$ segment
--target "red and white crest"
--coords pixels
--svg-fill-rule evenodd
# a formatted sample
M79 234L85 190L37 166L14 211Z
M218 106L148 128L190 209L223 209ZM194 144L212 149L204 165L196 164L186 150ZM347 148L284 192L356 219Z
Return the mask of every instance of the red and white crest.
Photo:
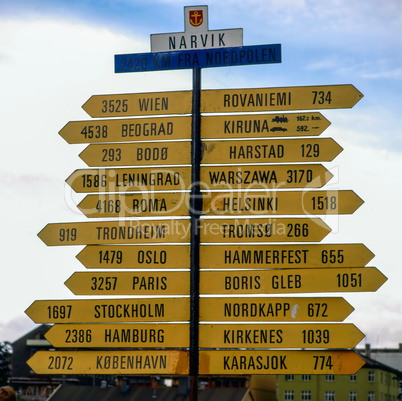
M189 20L191 25L195 27L200 26L203 22L203 10L193 10L189 11Z

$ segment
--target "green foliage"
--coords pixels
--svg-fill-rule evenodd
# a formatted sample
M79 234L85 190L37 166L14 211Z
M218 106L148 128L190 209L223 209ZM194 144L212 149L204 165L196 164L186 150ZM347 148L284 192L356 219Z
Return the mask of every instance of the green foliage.
M0 386L3 386L8 384L8 379L11 375L11 371L10 369L12 353L12 347L10 343L6 341L4 342L0 342Z

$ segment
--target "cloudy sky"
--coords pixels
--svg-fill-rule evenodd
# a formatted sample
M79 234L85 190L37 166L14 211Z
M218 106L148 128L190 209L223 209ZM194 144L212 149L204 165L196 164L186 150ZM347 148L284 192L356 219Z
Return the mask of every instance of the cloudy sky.
M115 54L150 52L150 34L183 31L183 7L201 3L181 0L0 0L0 131L1 151L0 174L1 242L0 341L13 341L35 326L23 312L36 299L75 298L62 283L75 271L85 270L75 257L82 247L46 247L37 237L37 233L49 222L86 221L74 206L82 198L65 186L64 181L75 169L87 167L78 156L84 146L67 144L57 133L68 121L89 119L81 107L91 95L191 89L191 71L179 71L126 74L114 74L113 58ZM282 43L282 64L273 65L206 69L202 73L202 88L207 89L346 84L352 84L365 96L353 109L321 111L332 124L323 135L333 138L345 149L334 161L325 165L335 174L327 189L352 189L366 202L354 215L325 219L333 231L324 241L336 243L364 243L376 256L369 265L378 267L390 280L374 293L343 294L356 309L347 321L355 323L366 335L365 341L376 347L396 347L402 340L402 299L401 295L402 265L399 254L401 235L402 134L400 112L402 104L402 6L400 0L280 0L213 0L209 3L209 29L243 28L244 45Z

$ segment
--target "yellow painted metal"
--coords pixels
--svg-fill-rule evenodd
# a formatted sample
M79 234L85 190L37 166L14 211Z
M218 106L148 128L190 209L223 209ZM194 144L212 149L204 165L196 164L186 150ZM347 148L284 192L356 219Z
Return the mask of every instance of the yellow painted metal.
M136 220L114 221L81 222L73 223L50 223L38 234L39 238L48 246L62 245L112 244L155 243L190 242L190 224L189 220L172 220Z
M52 326L45 336L46 338L53 346L63 348L78 348L82 347L87 348L156 348L183 348L189 346L189 325L185 323L183 324L165 324L159 323L121 324L56 324Z
M202 144L202 164L228 164L251 163L271 163L294 162L315 162L332 161L343 149L331 138L305 138L301 139L282 139L235 141L204 141Z
M257 138L285 137L298 136L319 136L331 123L320 113L285 113L283 114L271 114L243 115L239 114L231 115L202 116L201 121L201 139L224 139Z
M76 192L95 192L99 193L106 192L128 192L151 191L172 191L185 190L189 188L191 184L191 167L153 167L151 168L128 168L106 169L80 169L73 172L66 180L67 184Z
M123 375L161 374L174 375L187 375L189 370L189 356L187 351L164 350L128 351L84 351L38 351L27 363L36 374L67 374L94 375L92 374Z
M159 272L153 271L151 272L75 272L64 284L76 295L142 295L190 295L190 276L189 272L180 271L178 272Z
M192 105L192 91L177 91L175 92L165 92L143 93L125 94L103 95L92 95L82 107L90 116L98 118L109 117L140 116L149 115L190 114Z
M317 218L308 219L306 218L252 218L248 219L240 218L234 219L205 219L201 220L200 233L200 239L202 243L251 242L304 242L321 241L331 230L321 219Z
M274 351L258 350L260 351L232 350L225 351L221 350L200 351L200 358L199 373L202 375L219 375L262 374L353 374L363 366L365 362L355 351L347 350L326 350L328 351L306 350L299 351L293 350Z
M352 214L364 203L362 199L356 195L353 191L347 190L313 191L307 190L305 191L278 191L260 192L256 191L236 192L225 192L204 194L203 205L203 213L207 215L317 215L340 214Z
M92 144L87 146L79 156L89 167L110 166L132 166L137 167L153 165L182 165L191 164L191 141L186 141L164 142L158 141L157 142L104 144Z
M231 297L200 297L200 321L211 322L245 322L249 321L258 322L305 322L326 321L331 322L342 321L355 309L342 298L338 297Z
M120 194L115 193L111 194L87 195L78 205L79 210L88 217L93 218L120 217L120 218L139 217L189 216L189 192L164 193L156 192L140 192L142 193Z
M181 116L179 117L141 118L129 119L119 119L76 121L70 121L58 132L69 144L84 143L99 143L122 142L128 141L132 142L143 141L154 141L184 139L191 139L191 116ZM314 122L314 125L322 124L323 118Z
M200 175L202 184L201 190L222 190L233 191L243 189L254 190L267 189L306 188L320 188L326 184L333 176L326 168L319 164L281 164L277 165L246 165L242 166L238 165L234 166L201 166L201 170Z
M186 269L190 267L190 245L165 245L125 245L121 246L117 245L91 245L87 246L77 255L77 259L87 268L106 269L129 269L133 268L146 269L160 269L171 268Z
M205 90L201 92L201 112L215 113L236 112L286 111L289 110L307 110L326 109L349 108L353 107L364 96L352 85L347 84L345 85L335 85L292 87L288 87L235 89Z
M101 299L61 300L37 300L24 312L36 323L110 323L117 322L121 323L138 322L168 322L173 321L177 322L189 320L189 297L184 297L180 298L155 298Z
M343 324L301 324L294 323L290 324L199 324L199 344L201 348L302 348L352 348L358 344L365 336L355 325L349 323Z
M255 245L238 245L226 244L224 245L204 245L200 247L200 267L206 269L210 268L229 269L278 268L289 268L348 267L361 267L366 265L375 255L363 244L313 244Z
M387 279L379 270L373 267L359 267L355 268L338 268L304 269L264 270L230 271L202 271L200 275L200 294L221 294L225 295L244 294L272 294L295 293L361 292L376 291Z

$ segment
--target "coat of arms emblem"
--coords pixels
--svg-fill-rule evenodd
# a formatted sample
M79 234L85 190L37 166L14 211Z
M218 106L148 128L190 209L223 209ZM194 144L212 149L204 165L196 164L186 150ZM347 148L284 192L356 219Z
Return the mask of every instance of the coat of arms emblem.
M196 27L201 25L203 21L203 10L193 10L189 11L189 20L191 25Z

